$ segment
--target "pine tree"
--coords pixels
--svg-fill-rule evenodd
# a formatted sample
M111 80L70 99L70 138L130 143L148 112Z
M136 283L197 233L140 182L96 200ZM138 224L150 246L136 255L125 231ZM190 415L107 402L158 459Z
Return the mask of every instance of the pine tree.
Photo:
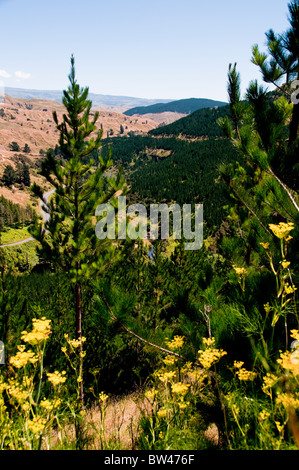
M230 65L228 75L228 92L230 99L231 121L227 116L218 120L218 122L227 136L240 152L240 161L234 165L222 165L220 169L221 176L229 187L235 202L235 209L231 209L230 218L246 224L245 232L250 233L254 226L255 232L260 231L261 235L272 236L266 226L275 220L297 221L299 216L298 189L298 168L299 134L297 119L297 104L292 103L290 92L290 81L298 76L299 51L298 47L299 15L299 1L295 0L289 6L291 27L285 34L277 35L271 30L266 34L270 56L260 53L257 45L253 46L253 62L258 65L266 82L276 84L285 76L285 83L280 85L275 93L270 93L255 80L250 83L246 95L246 101L241 102L240 91L240 76L235 66ZM248 216L252 223L248 225Z
M88 121L92 104L88 97L88 88L81 89L75 79L75 63L73 55L71 61L71 71L69 77L70 85L63 93L63 101L66 111L60 124L55 111L52 115L60 133L59 145L63 160L56 158L54 152L48 151L46 159L42 162L41 173L55 188L54 196L48 202L44 199L41 188L34 184L33 189L34 193L43 199L46 210L51 216L44 226L37 224L31 234L42 244L39 255L70 274L74 287L74 300L76 316L76 336L80 341L82 354L82 285L84 280L91 278L102 271L106 262L110 261L115 251L112 240L99 241L96 237L94 219L96 206L110 201L113 205L116 201L116 193L126 192L125 182L120 169L115 177L105 177L105 172L113 163L110 151L104 159L99 155L99 149L101 145L102 131L97 129L96 122L100 113L94 113L92 121ZM83 358L80 365L81 386L80 391L80 401L83 408ZM90 157L97 155L97 162Z
M23 167L23 183L26 187L30 187L31 182L30 181L30 175L29 166L26 164L24 164Z
M15 183L16 181L16 173L14 169L13 169L11 165L7 165L4 170L2 180L5 186L9 187Z
M293 104L287 138L287 145L279 149L276 156L278 170L285 180L293 189L298 190L298 178L299 174L298 165L299 143L298 144L299 124L299 100L295 98L298 94L299 66L299 0L294 0L288 4L290 28L282 34L277 34L271 29L266 33L267 41L268 54L259 52L258 44L253 46L252 62L259 67L264 81L275 85L280 92Z
M31 150L27 143L26 143L23 149L23 152L26 153L30 153L31 151Z

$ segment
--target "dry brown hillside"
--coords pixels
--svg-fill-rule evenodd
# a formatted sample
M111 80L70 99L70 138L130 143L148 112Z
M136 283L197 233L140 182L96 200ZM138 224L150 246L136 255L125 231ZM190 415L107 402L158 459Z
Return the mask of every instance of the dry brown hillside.
M39 155L40 148L44 150L50 147L54 147L58 142L58 133L51 113L56 110L60 120L64 109L63 105L55 101L45 100L12 98L5 95L5 101L0 103L0 122L0 159L10 156L9 144L13 141L17 142L22 149L27 142L31 150L31 155ZM103 128L103 137L107 137L107 132L116 135L120 132L120 126L123 125L124 135L131 131L138 133L143 133L157 127L157 123L151 119L142 117L130 117L112 111L100 110L99 118L97 122L98 126Z
M65 108L61 103L50 100L26 99L14 98L2 95L0 98L0 179L2 176L5 166L9 164L15 168L16 164L16 154L22 154L29 158L32 162L41 158L40 150L46 151L49 148L53 148L58 144L59 134L54 123L52 114L55 109L60 121ZM97 123L99 130L102 126L103 132L103 138L107 137L107 133L114 136L118 135L122 125L124 135L133 130L137 134L145 133L152 129L157 127L158 123L151 119L143 117L130 117L120 113L106 110L99 110L99 117ZM0 185L0 193L14 202L25 204L32 202L29 191L20 190L18 187L9 189ZM9 145L13 142L17 142L20 147L20 152L15 152L10 150ZM30 170L31 176L31 181L37 180L41 182L36 170ZM22 151L26 143L29 147L31 152L24 154ZM95 110L91 110L92 115Z

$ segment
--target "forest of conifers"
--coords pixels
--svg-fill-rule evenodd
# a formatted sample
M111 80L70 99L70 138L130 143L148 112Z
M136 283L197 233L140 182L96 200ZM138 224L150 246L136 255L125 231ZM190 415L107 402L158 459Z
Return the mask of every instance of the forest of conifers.
M15 449L254 450L291 450L299 448L299 383L298 242L299 200L298 195L299 105L292 88L292 81L299 78L299 3L294 1L289 4L290 28L280 36L272 31L267 34L268 56L264 57L255 46L252 59L266 83L280 83L280 92L273 95L255 81L248 85L246 99L242 99L240 75L236 64L230 64L228 72L229 106L200 110L168 126L155 129L147 135L103 139L97 127L97 112L91 118L87 89L81 89L76 82L74 57L71 58L70 86L64 93L65 115L61 123L53 114L60 136L58 153L50 149L41 162L40 175L56 190L49 201L44 201L51 218L46 222L0 198L0 231L26 224L34 241L19 247L0 249L0 338L6 351L0 374L0 449ZM109 203L116 207L119 194L125 195L130 203L204 204L204 242L201 250L184 250L184 240L99 240L95 234L96 209L99 204ZM125 415L128 396L132 398L136 407L129 423L123 424L117 414L123 402L122 420ZM33 183L31 188L37 200L43 197L44 189ZM107 417L112 408L119 420L108 424ZM129 432L130 440L122 437Z

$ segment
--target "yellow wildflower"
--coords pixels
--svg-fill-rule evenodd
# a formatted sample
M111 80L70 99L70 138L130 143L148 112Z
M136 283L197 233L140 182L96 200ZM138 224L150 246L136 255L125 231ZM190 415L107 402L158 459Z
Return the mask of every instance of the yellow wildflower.
M294 223L289 222L289 223L280 222L278 225L273 224L269 224L269 227L276 237L280 239L286 238L289 234L294 228Z
M236 373L237 376L240 381L253 381L256 375L254 372L246 370L245 368L240 368Z
M20 345L22 346L18 346L18 351L14 357L13 355L10 359L10 364L17 368L21 368L26 366L29 361L31 364L35 364L38 360L38 357L31 350L27 351L25 351L25 345Z
M289 283L286 283L284 288L284 292L287 294L291 294L295 292L298 289L294 286L290 286Z
M277 363L280 364L283 369L293 372L294 375L299 375L299 357L297 359L297 352L299 356L298 350L292 353L288 351L286 352L282 352L280 353L280 357L281 358L277 359Z
M85 337L82 337L81 340L79 339L68 340L68 342L73 348L77 348L83 343L87 340L86 339Z
M30 403L27 401L23 402L21 404L21 408L26 414L29 411L30 407Z
M260 244L266 251L269 247L269 243L268 242L266 243L261 242Z
M282 264L283 269L287 269L290 264L290 262L285 260L286 259L284 259L281 264Z
M259 419L263 424L263 420L264 421L270 417L271 415L270 413L264 410L260 412L259 415Z
M242 367L244 363L241 361L234 361L234 368L236 368L237 369L236 374L240 381L247 381L254 380L256 374L250 371L249 371Z
M27 423L28 430L32 432L34 434L41 434L43 431L45 427L47 420L39 416L35 416L32 420L28 420Z
M190 402L188 402L180 401L178 404L178 405L180 409L180 410L184 410L185 409L189 406Z
M246 270L247 269L238 267L235 265L233 265L233 268L238 275L245 275L246 271Z
M199 361L201 364L205 369L209 369L212 365L220 360L220 358L227 354L226 352L220 349L213 348L214 342L215 344L215 339L213 338L203 338L203 342L205 346L208 346L208 348L204 350L200 350L198 351L199 357Z
M163 360L164 364L167 365L171 366L174 365L177 359L172 355L167 355Z
M157 375L160 380L160 381L164 382L168 382L172 380L175 377L176 373L175 371L163 371L165 372L158 371Z
M272 308L269 304L269 301L268 303L264 305L264 307L266 314L269 314L272 309L273 311L273 306Z
M178 395L186 395L190 386L190 384L184 384L180 382L176 383L171 385L172 391L174 393Z
M53 407L52 403L49 399L43 398L45 399L41 400L40 405L42 408L48 411L51 411Z
M279 423L281 422L275 421L276 426L279 433L280 433L281 435L284 430L284 424Z
M160 408L162 409L158 410L157 415L160 417L165 417L167 413L166 409L164 408Z
M65 376L66 372L64 371L60 372L56 371L53 373L47 373L48 379L52 384L54 387L63 383L66 381L66 377Z
M145 393L146 398L150 401L154 401L155 398L157 394L157 391L154 389L150 389L152 390L147 390Z
M210 347L214 345L215 343L215 338L205 338L205 336L202 340L203 344L208 347Z
M281 404L287 409L292 408L296 409L299 408L299 393L296 393L292 395L288 393L278 393L276 400L276 403Z
M28 391L20 387L20 386L17 382L11 381L7 387L7 390L8 394L12 397L19 403L21 403L25 401L28 397Z
M292 331L291 329L291 337L298 341L299 341L299 330L297 330L293 329Z
M51 411L56 408L59 408L60 404L61 406L62 400L59 398L54 398L52 401L48 399L44 398L43 399L40 403L40 406L47 411Z
M49 336L51 332L51 328L50 326L51 320L47 320L45 316L40 319L34 319L32 320L33 328L31 332L27 333L27 331L23 331L21 337L24 342L27 342L31 344L36 344L41 342L47 339Z
M107 396L103 391L101 393L100 391L99 398L99 402L103 404L104 403L105 403L108 398L108 394Z
M234 361L234 367L240 369L244 363L245 362L239 361Z
M168 341L164 342L168 345L169 348L174 349L180 349L183 347L184 343L184 336L181 336L177 335L175 336L174 336L173 340Z
M273 374L269 373L267 373L266 376L263 377L263 383L262 388L263 392L271 397L272 397L272 390L271 390L276 383L277 383L279 379Z
M192 363L189 361L188 361L182 366L181 370L182 374L187 374L192 372Z

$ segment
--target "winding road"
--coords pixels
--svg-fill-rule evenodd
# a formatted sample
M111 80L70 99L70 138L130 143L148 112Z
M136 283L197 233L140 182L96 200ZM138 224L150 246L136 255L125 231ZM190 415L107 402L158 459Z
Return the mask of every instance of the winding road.
M33 237L29 237L29 238L16 242L8 244L2 245L0 245L0 248L5 247L15 246L35 240L34 239ZM43 203L41 200L39 203L42 215L45 222L50 219L50 214L49 214L43 210ZM52 190L44 194L44 198L48 201L49 197L54 193L55 189L52 189Z

